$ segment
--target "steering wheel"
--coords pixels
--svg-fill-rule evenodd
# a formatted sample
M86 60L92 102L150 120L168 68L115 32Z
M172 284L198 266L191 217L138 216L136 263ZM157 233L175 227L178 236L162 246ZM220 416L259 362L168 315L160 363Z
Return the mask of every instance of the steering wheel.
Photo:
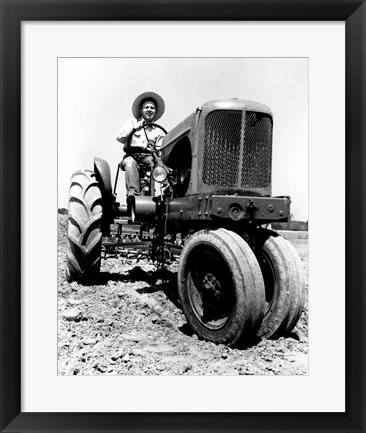
M167 134L167 130L166 132L165 128L158 124L154 123L150 122L152 123L146 123L142 125L142 128L146 129L144 128L148 126L153 126L158 128L162 130L165 134Z
M152 140L149 140L146 129L148 125L149 126L152 126L161 129L166 135L167 133L167 132L165 128L158 124L154 123L150 122L152 123L146 123L141 126L142 129L144 129L145 134L149 147L149 142ZM132 148L131 147L131 143L133 135L134 134L130 134L128 141L128 147ZM156 149L154 148L151 150L153 151Z

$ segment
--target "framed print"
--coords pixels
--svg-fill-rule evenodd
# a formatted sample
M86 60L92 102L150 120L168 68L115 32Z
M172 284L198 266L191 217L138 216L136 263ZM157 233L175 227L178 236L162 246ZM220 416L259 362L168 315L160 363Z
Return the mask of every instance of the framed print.
M216 2L78 1L13 2L2 0L1 13L1 431L280 431L364 431L364 243L365 5L363 1L277 2ZM160 139L149 116L162 122L165 146L150 168L157 180L165 170L170 180L150 201L139 194L129 194L136 187L126 179L130 161L122 153L143 165L130 148L140 140L154 149ZM165 266L171 279L153 273L153 263L144 258L144 247L126 241L136 235L122 224L138 221L141 214L145 220L137 241L152 240L155 262L174 260L174 248L184 245L178 274ZM300 243L271 238L268 225L290 220L290 211L299 220L309 221L309 258ZM88 212L94 216L84 228L91 241L76 241L72 234L84 224L80 209L89 206L86 194L96 194ZM99 208L112 210L108 217L116 232L109 233L96 216ZM240 218L262 227L263 239L252 230L237 233ZM130 111L133 139L124 141L122 124ZM285 297L277 311L275 295L267 297L270 284ZM215 222L215 239L201 222L205 214ZM241 280L255 291L241 304ZM250 261L254 276L251 284L239 261ZM151 225L151 213L165 216L164 224ZM259 149L270 147L273 124L274 156ZM114 183L120 188L123 201L110 192ZM226 297L220 286L231 286L234 295ZM251 343L236 348L250 333L254 329ZM292 302L288 302L288 287L297 287ZM84 252L88 242L92 244L91 262ZM298 263L306 264L307 286ZM87 183L81 199L74 190ZM171 241L168 251L159 241ZM282 259L275 259L276 249L281 250ZM222 224L226 212L231 222ZM181 231L175 229L186 216ZM252 168L261 164L260 174Z

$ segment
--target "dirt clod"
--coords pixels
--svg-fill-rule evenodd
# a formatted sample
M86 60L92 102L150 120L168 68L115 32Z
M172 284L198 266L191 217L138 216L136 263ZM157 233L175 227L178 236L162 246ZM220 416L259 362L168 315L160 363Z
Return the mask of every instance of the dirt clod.
M77 322L81 320L83 316L82 312L79 310L75 308L76 309L71 309L64 311L63 316L67 321L73 321Z

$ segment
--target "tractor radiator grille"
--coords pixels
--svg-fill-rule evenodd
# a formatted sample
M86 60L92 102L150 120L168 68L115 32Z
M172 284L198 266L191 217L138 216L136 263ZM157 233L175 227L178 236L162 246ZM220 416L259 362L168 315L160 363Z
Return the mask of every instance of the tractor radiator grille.
M242 124L242 111L237 111L217 110L208 114L205 120L204 154L203 161L203 181L206 185L222 187L236 187L240 158L240 144Z
M272 122L270 117L265 114L253 112L246 112L244 135L244 145L242 163L241 188L265 188L269 186L271 181L271 168L272 146Z
M236 110L216 110L207 115L205 121L204 149L203 160L203 173L202 178L204 183L209 186L229 188L266 188L270 186L271 178L272 132L272 121L270 116L266 114L253 112L244 112Z

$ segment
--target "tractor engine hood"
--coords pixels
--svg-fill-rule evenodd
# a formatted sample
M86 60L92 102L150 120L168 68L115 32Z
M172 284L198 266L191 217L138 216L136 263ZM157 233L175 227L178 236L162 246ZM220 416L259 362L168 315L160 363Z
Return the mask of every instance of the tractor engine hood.
M170 131L163 139L162 154L162 160L164 164L171 168L178 168L188 160L186 153L190 152L192 158L193 153L194 139L199 129L202 129L200 122L201 115L204 119L208 113L218 110L247 111L269 114L273 119L272 111L266 106L260 103L236 98L230 98L232 99L214 100L210 101L197 108L195 112L190 115ZM177 146L181 149L176 149Z

